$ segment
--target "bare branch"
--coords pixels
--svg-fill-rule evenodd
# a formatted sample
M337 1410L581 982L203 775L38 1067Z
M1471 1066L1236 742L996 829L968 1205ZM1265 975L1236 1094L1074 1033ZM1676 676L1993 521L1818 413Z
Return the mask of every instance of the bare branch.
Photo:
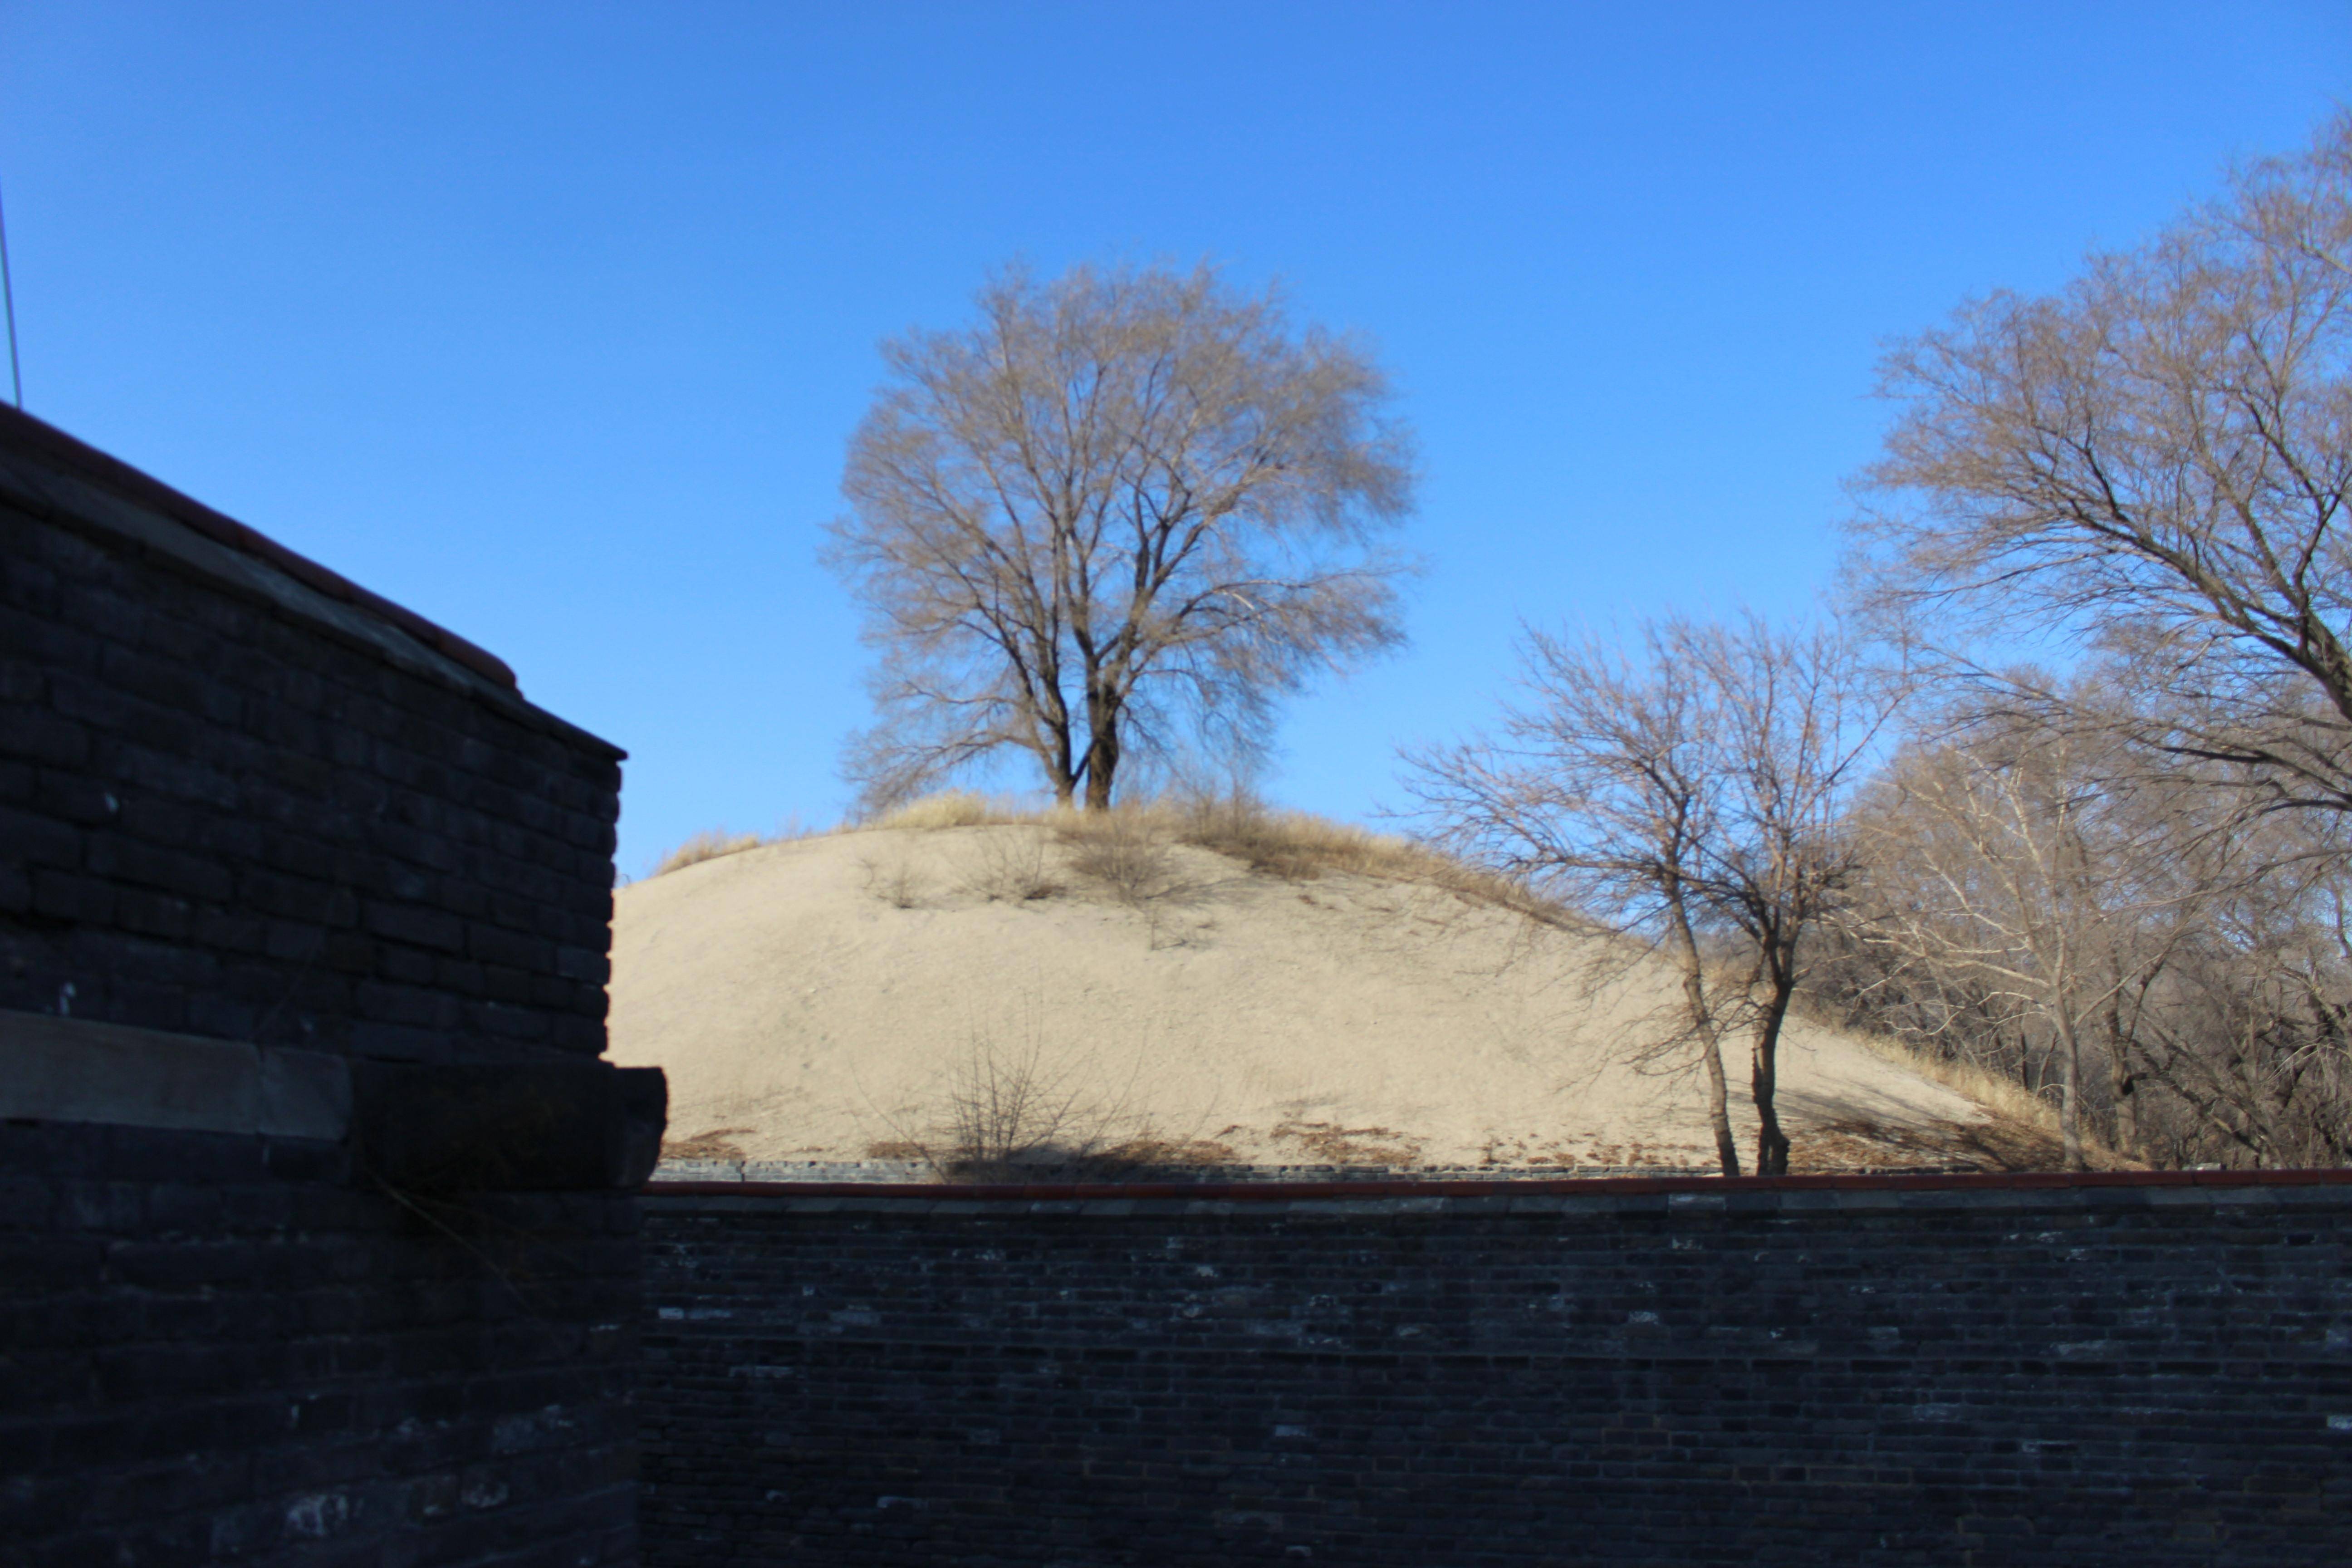
M1276 699L1324 670L1400 645L1395 585L1409 565L1373 542L1412 510L1411 437L1390 414L1386 380L1360 345L1313 330L1293 332L1276 294L1240 294L1208 268L1078 268L1048 282L1011 268L982 289L979 322L962 332L915 332L884 346L891 378L852 439L843 489L851 505L824 556L866 607L867 638L882 654L874 685L879 722L853 744L848 769L877 805L1013 748L1031 753L1058 800L1107 807L1125 762L1164 755L1183 732L1263 744Z

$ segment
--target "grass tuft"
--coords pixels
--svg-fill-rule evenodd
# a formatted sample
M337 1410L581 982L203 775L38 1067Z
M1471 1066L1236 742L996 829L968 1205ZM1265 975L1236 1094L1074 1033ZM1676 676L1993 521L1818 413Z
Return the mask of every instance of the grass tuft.
M648 879L690 866L772 845L792 842L814 837L819 831L803 827L794 815L774 835L734 834L723 827L697 834L661 858L648 875Z
M860 825L874 829L933 830L981 826L1024 819L1021 814L1008 809L975 793L959 790L943 792L924 796Z
M662 858L649 875L656 877L697 864L759 847L765 842L758 834L732 835L723 828L696 834Z

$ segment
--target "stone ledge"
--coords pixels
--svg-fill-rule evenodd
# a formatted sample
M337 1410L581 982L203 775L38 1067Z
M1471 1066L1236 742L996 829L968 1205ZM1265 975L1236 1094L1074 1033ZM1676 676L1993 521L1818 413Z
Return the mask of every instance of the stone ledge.
M334 1055L0 1009L0 1118L341 1141L350 1129L352 1095L349 1064Z

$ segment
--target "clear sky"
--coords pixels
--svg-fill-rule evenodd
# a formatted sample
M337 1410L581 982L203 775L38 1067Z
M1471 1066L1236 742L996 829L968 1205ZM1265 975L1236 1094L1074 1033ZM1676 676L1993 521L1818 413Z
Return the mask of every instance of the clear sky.
M2054 287L2090 246L2129 243L2216 184L2230 160L2293 149L2352 91L2352 3L2293 0L2111 5L1283 4L353 5L0 0L0 157L28 409L501 654L535 700L628 748L620 864L631 874L697 828L829 822L845 805L838 747L866 714L855 616L814 555L887 334L958 322L988 269L1021 254L1049 272L1082 258L1218 259L1244 284L1283 279L1300 315L1371 336L1421 436L1426 482L1407 540L1433 566L1412 597L1410 650L1293 704L1266 790L1281 801L1358 820L1396 800L1394 749L1474 721L1508 675L1514 624L1811 600L1834 561L1843 479L1870 456L1886 411L1869 397L1877 347L1990 287Z

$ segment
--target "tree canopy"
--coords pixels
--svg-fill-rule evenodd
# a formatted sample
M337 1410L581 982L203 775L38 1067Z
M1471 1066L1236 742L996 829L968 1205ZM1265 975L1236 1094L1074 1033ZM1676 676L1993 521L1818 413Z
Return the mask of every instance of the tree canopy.
M956 331L913 331L883 345L888 379L851 439L843 488L851 510L834 525L826 561L852 586L880 658L874 682L878 721L853 742L847 766L870 808L905 797L1008 749L1028 753L1057 801L1106 808L1127 763L1198 739L1229 758L1264 746L1275 700L1324 669L1401 643L1395 585L1407 566L1379 537L1411 511L1414 479L1411 436L1392 413L1387 379L1360 342L1291 323L1278 293L1240 291L1207 267L1079 267L1052 280L1013 268L979 290L977 321Z
M2135 739L2170 761L2208 767L2208 777L2257 786L2277 804L2352 810L2352 545L2345 535L2352 478L2352 113L2331 121L2306 153L2242 170L2226 197L2193 210L2139 248L2095 256L2069 288L2044 298L1995 292L1894 349L1884 366L1883 389L1902 405L1882 459L1865 476L1874 504L1864 526L1891 596L1962 610L1970 631L2019 623L2083 637L2129 666L2142 698ZM2054 710L2065 705L2053 689L2020 693Z

